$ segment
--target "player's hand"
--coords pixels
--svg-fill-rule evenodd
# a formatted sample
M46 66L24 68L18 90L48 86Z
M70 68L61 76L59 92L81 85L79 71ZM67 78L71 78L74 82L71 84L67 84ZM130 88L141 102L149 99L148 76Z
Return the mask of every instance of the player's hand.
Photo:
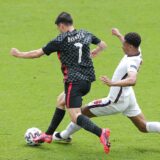
M97 54L96 49L93 49L90 53L90 57L92 58L96 57Z
M120 31L116 28L112 28L112 35L119 36L121 35Z
M14 48L12 48L10 52L12 56L17 57L19 57L20 51L18 49Z
M106 76L101 76L100 79L104 84L109 86L109 87L113 85L113 82Z

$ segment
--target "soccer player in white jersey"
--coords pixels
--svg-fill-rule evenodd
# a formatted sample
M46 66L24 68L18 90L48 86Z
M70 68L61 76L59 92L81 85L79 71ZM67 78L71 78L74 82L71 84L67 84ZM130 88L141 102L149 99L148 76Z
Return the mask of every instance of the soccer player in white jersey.
M111 80L106 76L102 76L100 79L104 84L110 87L109 95L105 98L104 98L91 102L86 106L82 109L82 113L90 118L94 117L105 116L121 113L130 119L133 123L140 131L145 133L150 132L160 133L160 122L150 122L146 121L144 116L137 102L134 91L132 87L136 85L138 71L142 63L142 57L140 49L141 39L140 35L136 33L132 32L127 34L124 37L117 28L112 29L112 34L120 39L122 43L123 47L122 47L125 54L116 69ZM80 129L80 127L72 122L71 122L64 131L60 132L56 132L53 136L54 140L61 141L59 140L68 141L72 141L70 137L72 134ZM58 99L58 105L65 105L64 100L65 96L63 92Z

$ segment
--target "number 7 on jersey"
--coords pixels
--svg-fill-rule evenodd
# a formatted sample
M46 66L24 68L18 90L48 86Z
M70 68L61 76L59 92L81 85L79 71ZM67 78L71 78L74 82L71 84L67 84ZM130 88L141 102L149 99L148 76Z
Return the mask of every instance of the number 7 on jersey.
M78 63L81 63L82 59L82 50L83 44L79 43L75 43L74 45L79 48L79 54Z

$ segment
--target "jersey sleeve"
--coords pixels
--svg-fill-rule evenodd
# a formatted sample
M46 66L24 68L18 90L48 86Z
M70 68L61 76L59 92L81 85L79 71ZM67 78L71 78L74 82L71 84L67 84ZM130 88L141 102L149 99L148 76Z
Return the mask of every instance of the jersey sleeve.
M57 39L59 38L56 38L51 41L46 45L42 48L42 49L46 55L49 55L54 52L58 52L60 49L61 43L62 42Z
M91 35L91 43L95 45L99 44L101 41L99 38L92 34Z
M129 60L128 64L127 65L127 72L138 72L140 64L140 63L134 60Z

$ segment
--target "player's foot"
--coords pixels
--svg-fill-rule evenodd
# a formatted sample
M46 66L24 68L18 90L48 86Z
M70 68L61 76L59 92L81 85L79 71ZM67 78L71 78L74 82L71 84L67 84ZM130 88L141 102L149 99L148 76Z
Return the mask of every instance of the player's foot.
M72 137L71 136L66 139L65 139L60 136L60 132L54 132L53 137L52 137L54 141L58 141L61 142L59 141L70 143L72 141Z
M111 145L109 141L110 134L110 130L108 129L103 129L102 132L100 139L100 142L103 144L105 153L108 154L110 151L110 147Z
M39 137L35 138L33 141L38 144L38 143L42 143L46 142L47 143L51 143L52 141L52 135L47 135L46 133L42 133Z

